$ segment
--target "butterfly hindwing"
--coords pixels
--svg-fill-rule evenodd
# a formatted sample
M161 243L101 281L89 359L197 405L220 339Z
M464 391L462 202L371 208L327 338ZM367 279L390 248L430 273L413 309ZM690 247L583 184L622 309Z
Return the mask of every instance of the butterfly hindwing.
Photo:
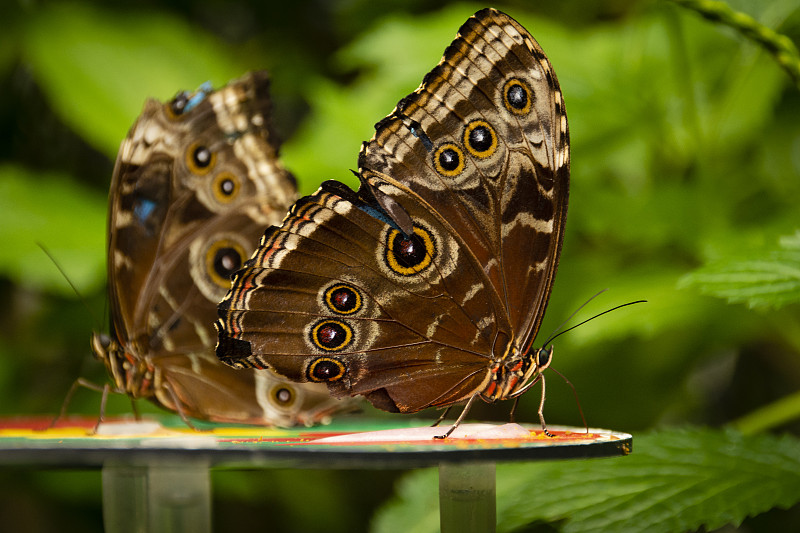
M466 301L455 302L447 284L452 279L444 274L458 267L457 254L452 242L442 241L445 231L439 220L416 220L414 245L422 247L414 262L397 251L403 233L323 188L320 192L297 203L280 228L271 228L254 256L237 276L235 288L221 306L233 328L252 344L252 353L270 353L268 362L254 355L253 365L274 367L280 374L299 381L326 381L337 394L366 394L380 388L403 386L412 378L418 383L440 375L440 359L447 358L454 367L463 366L479 371L487 361L467 354L469 349L488 351L490 339L484 338L468 310L478 315ZM321 364L348 369L337 381L313 371ZM424 405L455 399L439 392L424 401ZM431 340L434 315L439 335ZM473 276L478 284L480 270L473 265ZM411 404L403 410L419 410L419 405ZM485 301L474 300L486 313Z

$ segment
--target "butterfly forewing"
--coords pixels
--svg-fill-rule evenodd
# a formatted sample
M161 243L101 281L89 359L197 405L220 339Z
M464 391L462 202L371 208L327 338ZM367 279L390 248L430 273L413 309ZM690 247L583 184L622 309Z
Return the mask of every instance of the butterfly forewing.
M547 58L527 31L508 16L488 8L468 19L442 59L414 93L402 99L392 113L376 125L375 137L363 145L359 160L361 187L357 193L336 182L326 182L315 195L300 200L280 227L268 230L252 259L235 278L233 288L220 306L218 356L230 365L269 367L293 380L325 382L339 396L361 394L383 410L408 412L460 402L483 392L504 360L522 357L541 323L558 262L568 198L568 145L566 116L558 83Z
M438 65L415 92L402 100L392 114L379 124L374 138L362 148L361 164L411 188L423 201L457 229L453 234L485 269L487 288L503 301L502 310L495 315L501 330L515 338L520 348L533 338L543 315L558 262L566 213L568 193L568 132L564 105L557 79L546 56L532 36L512 18L486 9L466 22ZM417 135L408 135L409 124L413 124Z

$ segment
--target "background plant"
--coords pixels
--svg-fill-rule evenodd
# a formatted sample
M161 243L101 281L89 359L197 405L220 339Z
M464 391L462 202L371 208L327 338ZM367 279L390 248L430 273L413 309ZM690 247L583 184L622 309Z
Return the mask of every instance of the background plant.
M506 3L498 6L522 22L544 47L556 68L566 99L572 136L573 172L569 220L561 266L543 330L549 332L597 289L610 288L581 315L644 297L649 303L615 312L559 338L553 365L576 385L591 425L635 433L635 454L615 460L501 466L498 470L498 513L500 530L562 529L677 531L745 523L746 528L780 530L798 522L798 414L800 410L800 233L800 99L793 71L800 26L800 4L795 0L763 2L662 1L604 2L564 1L555 3ZM284 159L308 194L324 179L350 180L360 143L372 136L372 126L435 65L461 22L483 5L416 0L388 6L364 0L268 6L258 2L151 1L137 11L120 2L22 3L8 7L0 36L0 136L0 292L5 303L0 328L0 413L55 413L75 376L105 378L87 349L90 329L105 329L104 254L106 193L117 148L148 96L165 98L210 79L217 87L251 68L272 71L276 119L285 138ZM273 522L276 530L348 531L372 528L377 531L431 531L437 528L431 471L415 472L393 485L399 473L373 472L215 472L216 516L220 531ZM0 471L0 514L12 529L100 529L99 472L34 472ZM552 423L580 424L569 389L550 379L547 414ZM56 257L89 304L88 313L37 245L41 242ZM473 412L476 418L503 420L506 408L485 406ZM73 409L96 414L98 398L85 393ZM522 402L520 419L536 420L535 400ZM368 498L340 489L355 483L374 487ZM112 408L128 413L128 400L116 398Z

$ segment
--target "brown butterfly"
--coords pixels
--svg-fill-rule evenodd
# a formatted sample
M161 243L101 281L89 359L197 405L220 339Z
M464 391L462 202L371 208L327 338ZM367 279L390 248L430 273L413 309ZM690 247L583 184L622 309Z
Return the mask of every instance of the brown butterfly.
M438 65L425 76L418 90L401 100L392 113L377 124L375 136L362 147L359 159L360 188L356 193L337 181L326 181L314 195L298 200L280 226L268 229L254 255L235 276L232 289L219 306L217 356L223 361L238 368L270 368L294 381L326 383L335 396L362 395L382 410L407 413L466 402L464 413L443 438L451 433L477 397L490 402L518 397L540 380L544 389L542 371L549 365L553 349L532 348L552 289L564 233L569 189L569 148L567 119L561 91L551 64L534 38L517 21L493 9L484 9L468 19Z
M272 425L316 424L349 403L332 399L324 385L290 383L267 370L237 371L221 364L214 355L214 329L216 304L230 288L230 277L250 254L264 228L279 221L296 197L295 180L278 162L278 143L270 122L269 78L265 72L253 72L215 92L207 84L194 93L182 92L166 104L151 99L121 145L110 188L108 231L108 277L112 336L93 334L92 345L96 356L106 364L115 392L128 394L132 399L145 398L178 414L191 426L188 417L210 421ZM110 387L105 385L103 403Z

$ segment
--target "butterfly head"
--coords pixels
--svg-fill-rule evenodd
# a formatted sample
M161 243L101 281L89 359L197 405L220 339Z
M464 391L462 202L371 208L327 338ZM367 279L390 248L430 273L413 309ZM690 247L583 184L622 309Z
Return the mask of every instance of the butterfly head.
M96 358L104 363L117 391L123 391L135 398L151 396L152 392L152 383L154 379L154 370L147 360L136 357L128 351L122 348L118 342L110 336L102 333L93 333L91 343L93 353Z
M96 332L92 334L91 343L93 353L96 359L104 363L113 382L120 388L120 384L124 384L124 373L119 346L115 340L107 334Z
M541 379L542 372L549 367L552 360L553 346L530 351L520 352L513 348L509 349L505 358L493 365L490 371L491 380L482 393L483 398L489 402L518 397L524 393Z
M498 389L502 393L494 399L507 399L519 397L523 394L540 380L543 372L548 368L552 360L553 346L544 347L511 357L505 366L505 371L502 377L505 382Z
M545 347L536 350L531 356L533 363L539 373L548 368L552 359L553 349L554 351L552 344L549 348Z
M108 359L109 353L113 350L112 346L114 343L110 336L103 333L95 333L92 334L91 345L94 356L99 360L104 361Z

